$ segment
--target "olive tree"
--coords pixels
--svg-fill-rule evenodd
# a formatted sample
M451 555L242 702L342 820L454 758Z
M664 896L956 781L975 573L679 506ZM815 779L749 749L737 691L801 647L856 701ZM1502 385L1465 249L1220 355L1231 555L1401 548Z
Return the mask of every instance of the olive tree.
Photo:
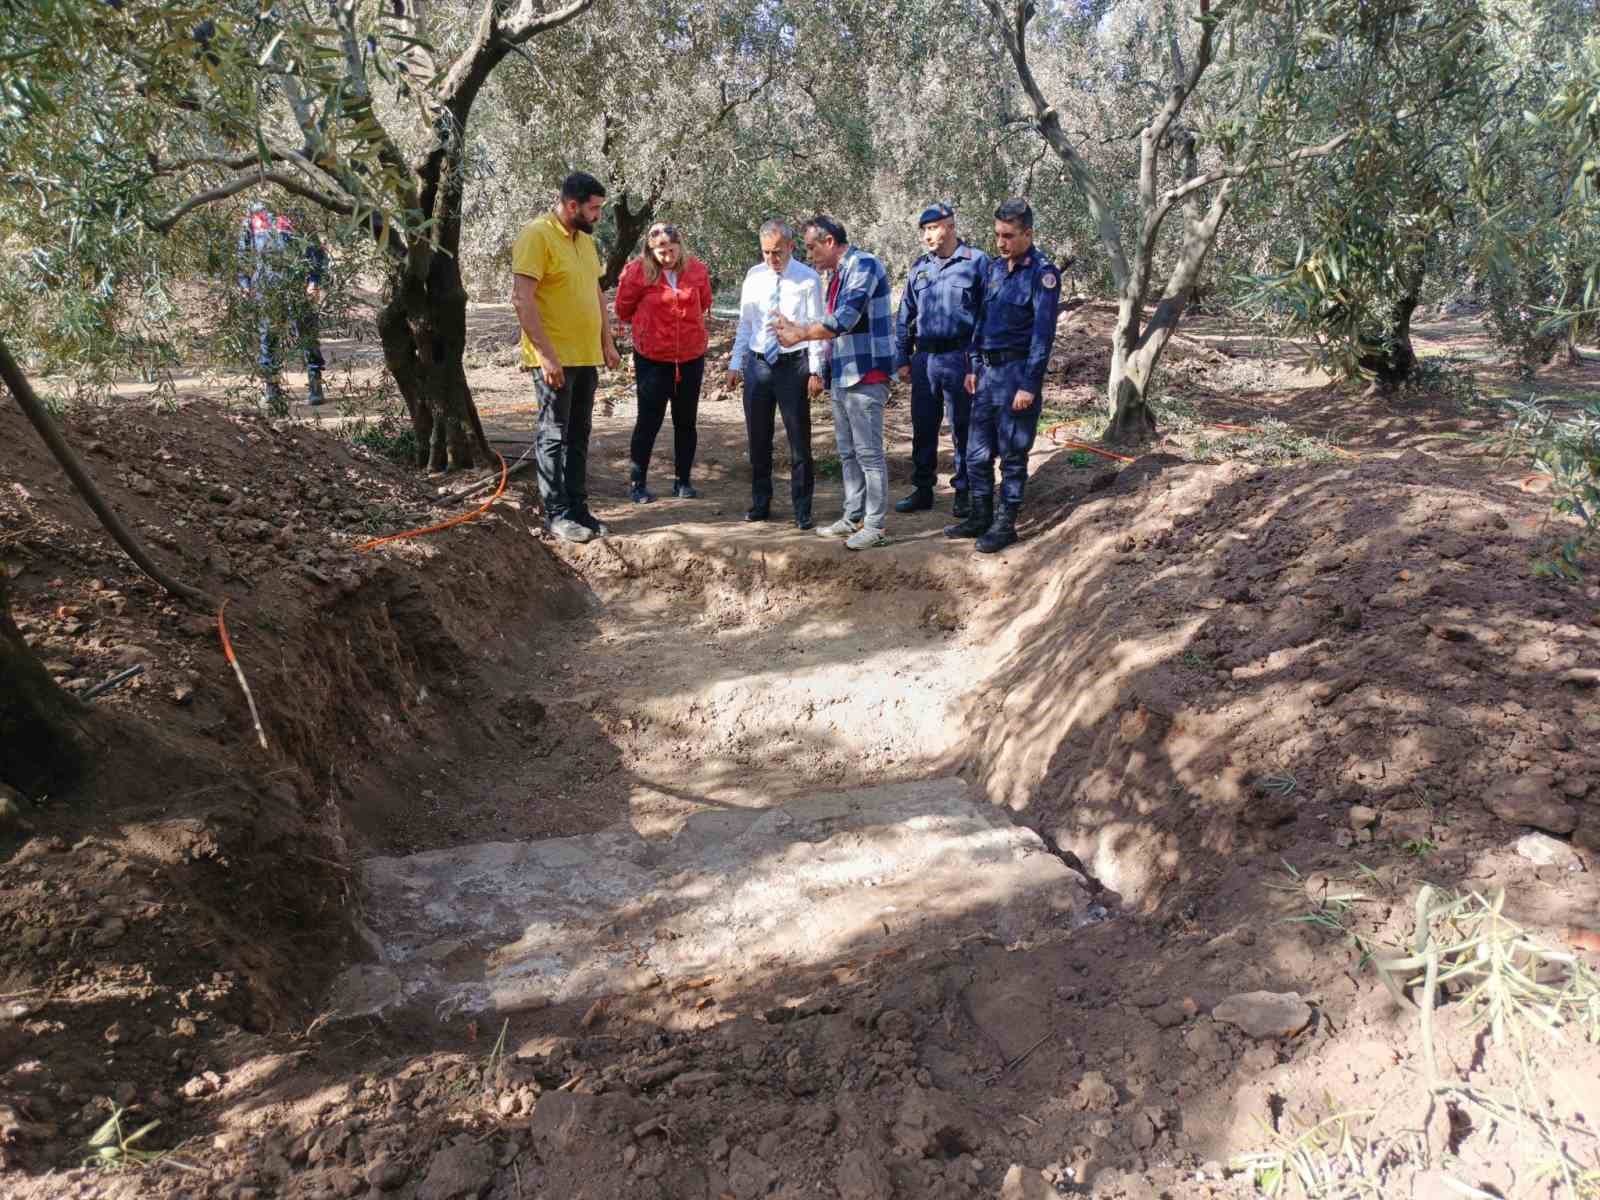
M408 407L423 460L434 469L462 467L490 458L463 367L467 297L460 271L465 175L473 110L494 70L532 42L584 14L594 0L562 0L548 9L537 0L485 0L463 7L409 0L292 0L266 8L236 0L203 13L170 0L136 6L111 4L87 14L65 0L38 0L0 38L22 82L9 87L0 154L31 146L33 154L8 153L7 173L46 202L80 203L88 191L98 193L87 224L139 223L154 233L174 234L197 215L254 189L268 188L321 209L370 237L382 256L388 288L377 320L385 361ZM56 173L24 132L36 120L74 127L87 169Z
M1318 0L1287 4L1224 0L1140 6L1131 36L1146 51L1140 58L1149 71L1126 71L1127 82L1148 95L1133 138L1137 151L1122 193L1085 155L1083 138L1066 118L1082 109L1074 89L1061 83L1048 92L1034 66L1030 24L1042 20L1046 45L1062 10L1050 5L1042 15L1033 0L982 0L1030 106L1038 133L1062 163L1087 210L1110 268L1118 308L1107 389L1108 439L1133 444L1147 439L1156 427L1147 399L1152 376L1189 303L1204 263L1241 189L1255 180L1324 171L1325 161L1360 136L1388 97L1380 87L1391 48L1402 38L1415 38L1438 55L1460 31L1452 22L1421 17L1401 28L1410 5ZM1355 65L1340 76L1366 81L1360 88L1324 86L1322 75L1345 61ZM1162 260L1169 219L1176 222L1175 249ZM1418 95L1398 115L1403 119L1427 100Z

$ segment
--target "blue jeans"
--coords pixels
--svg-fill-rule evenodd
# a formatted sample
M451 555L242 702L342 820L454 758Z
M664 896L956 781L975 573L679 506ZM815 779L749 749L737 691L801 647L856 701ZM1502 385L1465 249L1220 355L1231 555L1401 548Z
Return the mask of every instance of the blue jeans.
M868 528L883 530L887 508L887 477L883 437L883 412L888 393L887 384L866 384L848 388L835 384L830 392L844 487L844 515L852 520L860 520Z
M1024 385L1026 361L1021 360L996 366L980 366L977 392L972 408L967 454L967 468L971 494L974 500L992 498L995 490L993 464L997 458L1001 465L1000 503L1019 507L1023 500L1027 474L1028 456L1035 439L1041 408L1041 397L1036 395L1028 408L1020 413L1013 410L1012 401L1018 389Z
M931 488L937 484L937 463L941 422L947 420L951 427L955 458L951 486L958 491L968 490L967 453L972 397L965 389L966 355L962 349L938 353L916 352L911 361L911 413L913 432L912 467L912 485L917 488Z

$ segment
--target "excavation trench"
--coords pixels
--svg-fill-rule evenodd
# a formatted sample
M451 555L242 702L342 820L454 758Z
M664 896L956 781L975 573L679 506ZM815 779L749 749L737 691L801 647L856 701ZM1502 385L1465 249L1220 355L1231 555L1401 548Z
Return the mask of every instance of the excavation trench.
M530 766L521 778L522 803L601 796L614 821L567 837L471 842L365 860L362 871L376 962L343 974L328 1007L351 1017L409 1005L442 1020L459 1013L508 1013L605 997L647 1005L653 994L715 983L724 994L810 968L988 932L1009 941L1066 930L1102 914L1090 899L1095 885L961 776L971 697L997 656L980 614L1006 577L1003 566L952 554L929 538L896 559L860 560L809 534L756 538L725 526L682 525L620 543L569 551L567 559L591 593L590 612L557 631L533 652L545 670L518 707L537 737L596 738L593 756Z

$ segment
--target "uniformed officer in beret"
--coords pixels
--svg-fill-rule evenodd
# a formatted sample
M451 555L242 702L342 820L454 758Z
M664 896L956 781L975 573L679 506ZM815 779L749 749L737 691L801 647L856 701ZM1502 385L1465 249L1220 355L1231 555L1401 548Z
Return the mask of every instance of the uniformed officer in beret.
M957 237L953 210L947 203L933 203L922 212L918 222L927 251L914 262L900 300L896 325L896 363L899 379L912 383L912 492L896 503L895 510L902 513L932 509L941 423L948 419L954 446L953 515L959 519L969 516L967 450L972 394L967 385L967 359L989 256Z
M1028 457L1038 429L1043 379L1052 345L1059 303L1060 273L1033 245L1033 212L1025 199L1008 199L995 210L996 255L988 264L969 356L968 390L975 391L967 446L967 468L972 510L965 520L944 528L947 538L976 538L979 552L994 553L1017 541L1016 521L1024 496ZM998 506L995 502L993 464L997 458L1001 465L1001 488Z

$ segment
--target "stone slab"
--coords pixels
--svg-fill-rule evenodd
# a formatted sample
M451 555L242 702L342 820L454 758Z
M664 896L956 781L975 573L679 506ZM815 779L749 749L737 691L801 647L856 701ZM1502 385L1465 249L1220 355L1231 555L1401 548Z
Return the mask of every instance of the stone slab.
M1052 855L1035 832L1014 825L957 779L937 779L802 798L767 810L711 810L692 816L672 840L648 843L628 828L547 841L480 844L366 861L363 870L369 921L381 947L383 979L396 978L395 1003L429 1003L441 1019L457 1012L512 1012L598 996L626 994L696 976L782 971L985 930L1010 940L1088 921L1085 879Z

